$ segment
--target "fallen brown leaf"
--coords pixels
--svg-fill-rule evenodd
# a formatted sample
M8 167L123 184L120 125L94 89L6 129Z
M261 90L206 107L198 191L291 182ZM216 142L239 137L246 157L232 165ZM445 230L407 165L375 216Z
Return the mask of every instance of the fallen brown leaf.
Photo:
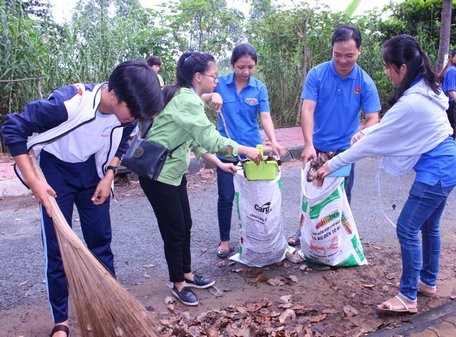
M155 264L149 263L151 264L147 264L143 265L144 268L149 269L156 267L155 266Z
M296 319L296 314L293 310L289 309L288 309L283 312L282 313L279 317L279 321L282 325L283 324L288 321L292 321Z
M281 280L277 278L273 278L275 279L270 279L266 282L273 286L280 286L284 285L284 282Z
M358 315L358 310L355 308L349 305L347 305L343 307L344 314L346 318L350 318L350 317Z
M321 314L319 315L311 316L309 321L312 323L317 323L322 321L326 319L327 317L327 315L325 314Z

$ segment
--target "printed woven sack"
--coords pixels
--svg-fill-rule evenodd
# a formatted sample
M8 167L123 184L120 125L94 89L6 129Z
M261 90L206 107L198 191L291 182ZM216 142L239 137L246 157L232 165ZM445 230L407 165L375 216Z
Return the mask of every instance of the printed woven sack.
M301 172L301 184L302 188L301 199L300 222L301 236L300 240L301 244L301 248L300 255L306 260L310 262L332 266L357 266L367 264L367 261L364 255L356 226L350 206L344 190L344 177L326 177L322 187L318 187L312 182L308 182L306 178L309 167L309 162L306 166Z
M234 176L235 198L238 218L240 223L240 246L238 254L234 255L231 259L242 263L249 266L260 267L273 264L283 260L288 246L284 232L282 220L282 192L281 173L279 172L274 180L262 181L248 181L244 176L241 170Z

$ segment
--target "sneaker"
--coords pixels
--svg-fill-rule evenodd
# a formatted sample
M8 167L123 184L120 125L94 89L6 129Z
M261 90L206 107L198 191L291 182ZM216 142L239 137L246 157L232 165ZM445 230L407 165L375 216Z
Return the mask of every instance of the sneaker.
M199 301L197 296L192 290L187 287L182 288L181 292L175 287L173 287L172 292L175 297L184 304L190 306L195 306L199 304Z
M204 277L196 274L194 274L194 280L192 281L185 279L186 284L187 282L187 287L199 288L200 289L208 288L214 285L215 283L216 282L212 279L208 277Z

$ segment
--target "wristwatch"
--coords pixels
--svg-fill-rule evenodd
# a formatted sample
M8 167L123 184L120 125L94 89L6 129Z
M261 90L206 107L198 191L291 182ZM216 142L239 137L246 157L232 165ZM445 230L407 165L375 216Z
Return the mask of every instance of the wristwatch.
M112 170L115 176L117 174L118 168L117 166L113 166L109 165L111 166L107 166L105 171Z

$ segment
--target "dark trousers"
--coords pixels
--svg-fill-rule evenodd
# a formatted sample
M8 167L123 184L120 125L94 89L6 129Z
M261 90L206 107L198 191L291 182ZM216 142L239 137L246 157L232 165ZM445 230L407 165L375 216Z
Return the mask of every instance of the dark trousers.
M232 214L234 196L235 192L234 187L233 174L224 171L217 167L218 200L217 207L219 228L220 240L223 241L230 241L230 234Z
M77 207L83 236L88 248L114 276L114 260L110 245L112 236L109 210L110 204L109 198L101 205L94 205L91 198L100 179L97 173L94 156L82 163L67 163L42 150L39 159L40 165L48 183L57 193L57 202L67 222L71 227L74 204ZM68 320L68 289L61 256L56 234L52 220L47 214L44 208L40 207L42 218L42 236L46 260L46 284L54 322L59 323Z
M456 104L454 101L450 101L449 104L449 108L447 109L447 113L448 119L452 128L453 128L453 133L452 137L455 138L456 138Z
M191 273L191 255L190 246L192 221L187 191L187 181L184 174L180 186L175 186L144 178L139 178L140 184L153 209L156 216L159 228L164 244L164 250L168 268L170 281L174 283L184 281L184 273Z
M351 166L350 174L344 178L344 186L346 194L349 204L351 204L351 194L354 182L355 174L355 163L352 163Z

